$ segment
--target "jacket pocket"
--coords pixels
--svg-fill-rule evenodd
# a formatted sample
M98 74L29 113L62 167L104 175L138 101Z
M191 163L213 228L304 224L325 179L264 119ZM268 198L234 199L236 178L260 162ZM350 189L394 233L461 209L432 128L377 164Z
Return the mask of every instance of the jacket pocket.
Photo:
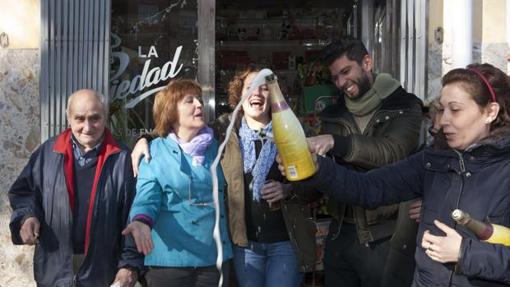
M369 226L381 223L387 220L396 220L398 212L399 206L398 204L391 204L393 205L382 206L375 209L370 210L366 210L365 214L366 216L367 223Z
M315 267L316 259L316 234L317 230L315 222L310 218L310 210L305 206L293 203L286 202L284 205L283 212L285 222L289 236L295 250L296 255L299 261L301 271L310 271Z

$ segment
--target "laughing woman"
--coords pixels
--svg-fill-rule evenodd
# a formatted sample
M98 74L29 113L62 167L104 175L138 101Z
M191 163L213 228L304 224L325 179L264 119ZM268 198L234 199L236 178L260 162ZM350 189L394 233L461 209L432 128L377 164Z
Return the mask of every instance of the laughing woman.
M262 85L253 91L242 104L242 112L235 121L235 129L228 139L223 158L221 162L228 185L229 226L234 247L234 267L239 286L244 287L257 287L270 286L293 287L300 286L304 271L308 271L314 268L315 260L315 225L308 219L310 216L307 208L294 201L290 187L279 172L275 159L277 151L276 146L271 139L272 133L271 105L267 85ZM228 86L229 104L234 108L239 102L242 95L250 89L252 83L260 69L251 65L235 74ZM232 119L230 114L226 114L219 118L215 127L216 133L222 141L225 137L225 129ZM281 206L274 209L274 205Z
M363 174L350 171L326 158L318 158L319 170L312 178L299 184L324 192L337 200L373 208L382 205L404 201L423 196L423 205L418 234L418 247L415 252L416 264L413 286L509 286L510 282L510 247L482 242L469 230L453 221L450 215L455 208L469 213L474 219L487 220L495 224L510 226L510 82L504 72L488 64L469 66L465 69L456 69L449 72L442 79L443 85L439 102L439 124L448 147L431 147L395 164Z
M134 236L138 250L145 254L145 264L149 269L146 275L147 286L217 286L219 281L219 273L216 269L215 264L217 254L213 233L215 213L212 192L212 177L209 169L217 153L217 143L213 138L213 131L205 125L200 85L190 80L176 80L169 83L165 89L158 93L155 99L153 110L156 132L159 137L150 142L150 153L152 160L148 163L144 161L140 162L137 184L137 192L130 214L131 222L123 233L130 233ZM227 232L223 195L224 179L222 171L218 167L220 213L221 211L220 230L224 253L224 261L232 257L232 251Z

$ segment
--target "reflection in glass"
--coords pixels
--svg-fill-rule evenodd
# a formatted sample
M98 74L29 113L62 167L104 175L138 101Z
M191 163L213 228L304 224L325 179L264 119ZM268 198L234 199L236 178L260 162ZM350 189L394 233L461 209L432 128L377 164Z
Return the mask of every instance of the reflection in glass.
M152 109L154 95L166 85L172 78L190 78L195 79L197 75L197 1L181 0L149 0L143 1L127 0L112 0L111 36L110 107L110 125L115 136L129 143L140 134L151 130L153 126Z

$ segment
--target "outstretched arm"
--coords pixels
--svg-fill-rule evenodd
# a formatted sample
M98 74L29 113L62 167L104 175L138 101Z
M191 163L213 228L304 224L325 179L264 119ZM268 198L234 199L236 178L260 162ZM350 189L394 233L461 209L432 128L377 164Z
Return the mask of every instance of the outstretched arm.
M384 133L378 136L357 134L339 135L334 134L330 135L322 135L308 139L320 155L324 154L329 151L337 158L354 165L360 167L367 169L371 169L383 166L405 158L417 149L422 119L422 113L420 104L416 102L409 111L403 112L391 119L384 127Z
M506 284L510 284L510 247L499 244L494 244L483 242L470 238L463 238L460 248L460 254L457 265L459 272L469 277L477 277L500 282L504 282Z
M123 230L123 235L131 235L135 242L138 252L142 253L146 255L152 250L153 246L151 238L150 229L154 223L160 211L161 201L163 196L161 187L158 182L156 175L151 166L154 162L148 163L142 162L140 166L140 174L139 174L136 186L136 195L130 211L130 224Z
M418 153L408 158L389 166L373 170L367 173L361 173L350 170L336 163L331 159L323 157L318 157L317 161L319 166L317 173L309 179L298 183L301 189L305 189L318 191L328 195L338 201L370 208L396 203L412 199L418 197L422 194L423 186L423 169L421 165L423 153Z

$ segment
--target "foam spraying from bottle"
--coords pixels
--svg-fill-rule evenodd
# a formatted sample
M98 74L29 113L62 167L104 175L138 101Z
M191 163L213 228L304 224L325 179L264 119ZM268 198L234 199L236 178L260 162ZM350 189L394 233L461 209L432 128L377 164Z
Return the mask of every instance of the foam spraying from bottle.
M250 94L266 83L266 76L272 75L274 73L269 69L261 69L255 77L250 85L250 89L243 94L242 95L240 100L233 112L227 129L224 141L220 145L217 155L210 168L212 176L213 188L213 196L215 211L215 223L213 231L213 237L215 241L217 250L217 254L216 267L220 273L220 278L218 286L222 286L224 278L221 269L223 258L223 251L219 227L220 214L219 205L218 185L217 168L222 154L225 148L227 142L230 137L236 119L242 104Z

